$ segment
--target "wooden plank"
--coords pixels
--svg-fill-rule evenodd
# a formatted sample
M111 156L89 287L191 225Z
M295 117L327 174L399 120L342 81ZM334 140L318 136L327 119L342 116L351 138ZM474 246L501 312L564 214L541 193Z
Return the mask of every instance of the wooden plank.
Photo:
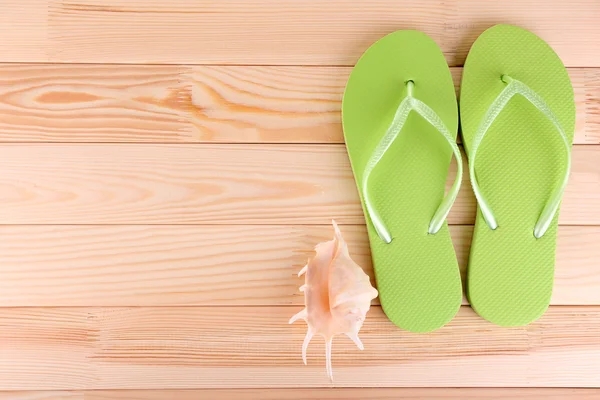
M597 23L600 7L596 0L575 0L567 3L553 2L551 6L537 0L507 0L500 4L476 0L453 0L441 2L437 0L386 0L368 1L337 0L325 2L314 0L295 1L229 0L214 2L143 0L32 0L27 2L7 0L0 18L0 35L5 39L0 44L0 61L41 62L146 63L312 65L352 65L370 44L386 34L399 29L419 29L430 35L442 48L450 65L462 65L471 44L482 31L498 23L510 23L532 30L550 44L568 66L586 67L600 66L600 27Z
M86 393L82 391L7 391L5 392L0 392L0 399L3 400L86 400ZM127 398L122 395L130 391L123 391L119 393L112 393L108 392L106 396L112 396L118 399L117 395L125 399ZM139 400L143 399L144 394L134 394L132 395L143 396ZM91 396L94 396L93 392L91 392ZM154 393L158 393L158 391L153 391ZM88 395L87 399L91 398ZM134 400L135 397L132 399L127 400ZM151 397L147 398L151 400Z
M505 328L497 327L480 318L468 307L462 309L449 325L433 333L415 334L402 331L389 322L379 307L372 307L360 334L366 349L362 353L346 338L338 338L333 345L334 384L330 382L325 372L323 341L316 338L309 348L308 367L301 364L300 351L306 328L303 324L287 325L288 317L298 311L299 307L233 307L87 308L5 308L0 310L0 390L136 389L300 387L360 387L365 386L432 387L596 387L600 384L600 307L553 306L539 321L525 327Z
M586 110L584 114L586 115L586 120L584 124L585 137L583 141L595 142L596 139L600 138L600 70L586 69L584 73L585 88L582 93L585 93L585 100L583 101L586 105ZM581 99L581 95L582 91L575 89L575 97ZM576 125L581 126L580 117L581 113L578 113L578 118Z
M0 224L304 224L329 224L332 218L343 224L363 224L364 220L345 147L341 145L322 146L316 145L149 145L139 146L117 145L28 145L7 144L0 146ZM600 225L600 146L574 146L571 176L561 209L560 222L564 225ZM452 224L473 224L476 211L474 198L468 180L468 174L464 174L463 188L447 220ZM447 186L451 186L455 167L451 167Z
M163 390L108 390L86 391L58 391L0 392L0 400L163 400L167 399L190 400L309 400L317 399L328 400L361 400L365 399L378 400L488 400L492 398L496 400L511 400L517 398L524 400L544 400L553 399L562 400L566 399L577 400L597 400L600 396L600 389L536 388L309 388L296 388L294 389L217 389Z
M121 306L228 305L301 305L304 300L298 288L303 281L295 275L313 253L313 246L332 237L332 228L327 226L0 226L0 307L31 306ZM600 269L596 268L600 255L600 227L561 226L559 230L555 286L552 301L553 305L600 305ZM343 226L342 230L354 258L374 280L365 226ZM463 278L465 276L472 231L472 226L450 226Z
M182 78L185 68L176 66L37 65L25 64L5 64L0 66L0 134L3 141L80 142L172 142L193 140L191 124L183 111L185 98L183 94L187 85Z
M2 64L0 68L0 142L144 142L167 143L193 142L344 143L340 115L342 93L351 67L194 66ZM600 144L600 69L569 68L574 88L577 110L575 144ZM462 68L452 68L455 85L458 89Z
M28 0L25 4L18 1L6 0L2 2L2 11L0 15L0 54L7 51L10 53L2 55L2 61L9 62L34 60L40 58L47 58L52 51L49 46L47 32L48 8L48 4L46 0Z

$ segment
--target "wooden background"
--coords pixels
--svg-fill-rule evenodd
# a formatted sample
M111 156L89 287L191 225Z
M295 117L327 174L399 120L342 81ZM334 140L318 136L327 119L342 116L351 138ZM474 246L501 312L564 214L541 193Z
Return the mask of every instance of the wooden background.
M600 3L596 0L423 1L283 0L0 0L0 38L0 400L307 399L393 399L397 398L462 399L599 399L600 388ZM339 222L357 261L372 275L364 221L344 146L340 122L340 102L347 75L362 52L376 39L397 29L419 29L430 35L444 51L458 87L462 65L472 42L484 29L498 23L512 23L534 31L556 49L572 76L578 110L572 172L560 216L555 292L547 315L529 327L499 328L478 317L466 303L449 326L429 334L411 334L394 327L375 305L360 334L367 350L359 351L344 337L333 341L334 384L325 375L324 342L317 338L310 346L308 367L302 364L300 353L305 326L286 322L303 304L296 274L316 243L332 236L331 217ZM465 269L476 204L467 181L449 217L460 264Z

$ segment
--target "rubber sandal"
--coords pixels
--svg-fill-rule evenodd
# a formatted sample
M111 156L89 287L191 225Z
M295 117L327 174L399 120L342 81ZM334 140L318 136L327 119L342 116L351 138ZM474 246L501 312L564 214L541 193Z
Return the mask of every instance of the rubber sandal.
M574 134L575 110L573 89L564 65L548 44L530 32L510 25L497 25L484 32L472 46L464 67L460 99L462 134L469 161L469 172L478 207L468 269L468 297L474 310L485 319L502 326L518 326L528 324L541 316L549 305L552 292L559 204L569 176L571 146Z
M462 298L461 280L454 250L445 219L458 193L462 174L461 154L456 144L458 118L455 91L449 69L440 49L429 37L419 31L397 31L377 41L363 54L350 75L343 98L342 115L345 140L366 218L375 273L383 310L394 324L409 331L424 332L435 330L450 321L459 309ZM448 194L444 197L445 184L453 152L458 161L458 174Z

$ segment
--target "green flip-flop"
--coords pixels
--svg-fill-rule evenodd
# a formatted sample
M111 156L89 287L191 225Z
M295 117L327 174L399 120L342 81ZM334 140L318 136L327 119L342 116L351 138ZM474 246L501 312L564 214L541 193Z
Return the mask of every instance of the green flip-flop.
M468 297L475 311L488 320L501 326L516 326L528 324L541 316L549 305L552 292L559 204L566 185L570 167L570 153L575 121L574 93L564 65L548 44L531 32L509 25L497 25L484 32L473 45L468 55L463 72L460 100L462 134L469 161L470 178L478 203L478 207L468 269Z
M461 155L456 143L458 119L455 91L449 69L440 49L427 35L417 31L397 31L377 41L363 54L350 75L343 98L342 115L345 140L366 218L376 279L383 310L394 324L409 331L424 332L435 330L451 320L460 307L462 296L459 268L445 219L458 193L462 174ZM444 198L445 183L453 153L458 160L458 173L453 185Z

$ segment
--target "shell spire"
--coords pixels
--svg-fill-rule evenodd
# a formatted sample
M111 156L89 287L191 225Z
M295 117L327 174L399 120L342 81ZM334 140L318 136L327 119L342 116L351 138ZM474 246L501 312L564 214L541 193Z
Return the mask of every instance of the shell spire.
M364 347L358 336L360 330L370 307L371 300L378 296L377 290L371 285L369 277L350 257L347 246L336 223L332 221L335 233L333 240L320 243L315 247L316 255L299 271L298 276L305 275L305 283L300 287L300 291L304 293L305 308L290 319L290 324L300 319L307 321L308 329L302 347L302 359L306 365L306 352L311 339L316 335L324 337L326 346L326 367L328 376L333 380L331 361L332 341L334 336L344 334L352 340L361 351Z

